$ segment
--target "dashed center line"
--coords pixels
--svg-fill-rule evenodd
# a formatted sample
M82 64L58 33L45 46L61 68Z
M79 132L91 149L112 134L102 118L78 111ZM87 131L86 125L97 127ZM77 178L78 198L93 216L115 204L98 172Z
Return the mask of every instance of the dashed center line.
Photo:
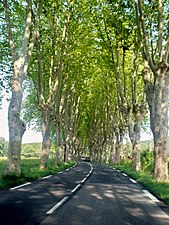
M67 196L65 197L59 202L49 210L46 214L46 215L50 215L51 214L65 202L67 201L69 197Z
M74 193L81 185L82 184L78 184L71 192L72 193Z
M89 164L91 168L89 172L84 179L80 181L80 183L71 190L71 194L68 194L70 195L66 196L60 201L55 205L47 212L46 211L46 215L50 215L51 214L57 209L70 198L71 195L72 194L76 192L83 184L91 174L93 170L93 168L91 164L89 162Z

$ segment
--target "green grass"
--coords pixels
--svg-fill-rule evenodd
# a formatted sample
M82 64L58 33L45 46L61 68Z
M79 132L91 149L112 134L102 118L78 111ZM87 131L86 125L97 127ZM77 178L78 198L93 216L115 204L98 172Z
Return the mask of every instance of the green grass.
M169 205L169 182L158 182L154 179L152 174L150 173L142 172L138 172L133 169L132 170L131 163L129 162L123 162L120 166L110 165L118 169L123 172L124 172L129 176L135 179L135 180L143 185L152 193L158 198L162 200L167 204Z
M50 159L48 165L48 167L43 170L39 170L40 160L35 158L33 159L22 159L21 162L21 172L20 176L10 175L8 175L4 176L3 172L4 172L6 161L6 159L4 158L0 158L0 190L10 188L27 182L32 181L45 176L57 173L58 172L66 169L74 165L74 162L65 163L61 163L57 165L55 163L54 159Z

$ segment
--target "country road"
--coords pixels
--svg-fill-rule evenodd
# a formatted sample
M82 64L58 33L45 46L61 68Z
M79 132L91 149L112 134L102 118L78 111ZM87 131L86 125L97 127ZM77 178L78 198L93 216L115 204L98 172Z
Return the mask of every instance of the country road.
M104 166L82 162L77 164L74 168L55 175L46 177L43 179L39 180L18 188L6 191L0 191L0 224L3 225L59 225L165 225L169 224L169 216L162 209L168 210L167 206L152 196L140 185L121 172L111 168Z

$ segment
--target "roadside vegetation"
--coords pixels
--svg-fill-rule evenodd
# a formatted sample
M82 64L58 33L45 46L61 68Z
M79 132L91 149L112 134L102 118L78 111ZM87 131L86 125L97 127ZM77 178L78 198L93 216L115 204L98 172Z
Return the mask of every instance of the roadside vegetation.
M144 150L141 154L141 166L142 170L140 171L136 171L136 170L132 168L132 161L128 159L122 160L121 160L119 165L115 164L108 164L115 168L120 170L120 171L125 173L129 176L134 179L138 182L144 186L155 196L161 200L162 200L167 204L169 205L169 182L158 182L154 179L153 172L153 152L149 152Z
M18 177L14 174L12 174L4 175L4 171L7 159L3 157L1 157L0 160L0 190L10 188L18 185L23 184L27 182L33 181L43 177L46 176L57 173L58 172L66 169L74 165L74 162L60 163L56 165L55 160L53 159L49 159L48 166L43 170L41 170L39 169L40 161L38 158L32 158L22 159L21 162L21 173Z

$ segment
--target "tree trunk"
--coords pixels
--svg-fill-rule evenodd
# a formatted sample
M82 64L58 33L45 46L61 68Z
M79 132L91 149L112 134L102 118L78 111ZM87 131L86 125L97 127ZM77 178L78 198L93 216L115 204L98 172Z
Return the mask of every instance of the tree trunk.
M48 160L49 158L51 143L50 133L51 129L51 116L49 112L47 111L49 110L44 110L42 113L42 133L43 137L42 144L41 154L40 163L40 169L42 169L42 170L46 167L47 167Z
M21 107L22 101L22 79L18 79L12 78L11 81L12 97L10 101L8 112L8 117L9 135L8 154L8 159L5 172L7 174L14 173L15 175L19 175L20 173L20 167L21 153L21 149L22 137L26 129L25 125L20 118Z
M135 111L134 114L135 118L134 131L133 129L134 135L134 137L132 143L132 166L136 171L140 171L141 169L140 157L141 149L140 141L141 135L141 125L142 119L146 111L145 106L139 105L141 106L136 106L134 107Z
M140 139L140 131L138 130L139 131L135 132L135 139L133 143L132 144L132 166L136 171L140 171L141 170L140 155L141 150ZM138 129L140 128L138 127L134 129Z
M123 141L123 133L121 130L119 133L117 131L116 136L115 153L115 163L119 164L120 162L120 158L121 152Z
M60 118L60 116L57 117L59 117L57 122L56 125L56 164L60 163L62 161L63 147L62 132Z
M167 147L168 125L168 107L169 85L169 81L167 67L164 63L161 63L157 71L154 75L155 79L155 81L154 85L151 84L150 73L147 68L144 69L143 78L144 78L146 95L147 101L149 106L150 114L150 124L154 139L154 176L157 181L164 181L168 179L168 168L167 151Z
M167 66L163 63L162 62L157 72L155 86L155 100L154 104L155 108L154 113L154 128L153 132L154 138L154 152L155 156L154 163L154 176L157 181L164 181L168 180L168 165L167 150L168 152L167 146L168 126L168 106L169 86L169 73L167 69Z
M158 1L158 11L157 9L158 24L156 32L152 32L152 26L150 26L150 32L147 32L145 22L150 18L153 19L151 13L148 19L147 14L144 14L143 6L144 2L140 0L135 1L136 13L136 19L138 31L138 36L141 47L142 56L145 61L145 65L149 66L154 76L152 80L151 77L147 79L145 72L143 75L145 86L147 100L149 105L150 113L150 123L154 138L154 176L157 181L164 181L168 180L168 171L167 148L168 122L168 108L169 86L169 70L168 61L169 49L168 26L166 32L163 27L166 21L165 20L163 14L165 6L162 1ZM153 34L158 33L157 45L156 44L150 45L152 38L152 33ZM157 49L154 47L158 45Z
M63 145L64 149L64 161L65 163L68 162L68 148L66 144Z

